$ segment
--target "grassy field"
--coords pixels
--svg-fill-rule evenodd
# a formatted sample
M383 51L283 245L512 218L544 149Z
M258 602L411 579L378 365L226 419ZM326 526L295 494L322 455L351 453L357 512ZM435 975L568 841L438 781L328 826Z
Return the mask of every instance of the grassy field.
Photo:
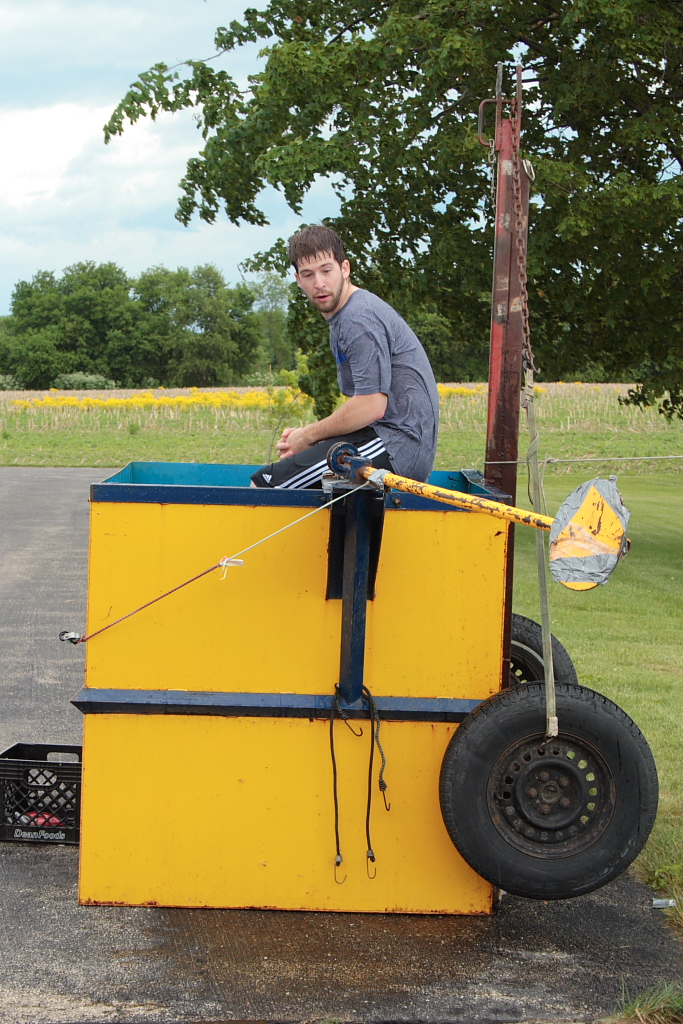
M679 895L678 923L683 927L683 778L679 769L683 746L683 461L683 422L669 423L653 409L643 410L620 406L617 399L628 389L620 385L552 384L538 389L537 406L542 458L600 460L550 463L546 476L546 491L551 513L580 479L617 472L626 503L633 512L630 530L633 550L605 587L584 594L552 586L553 629L574 657L581 682L609 696L633 717L651 743L660 771L661 807L655 832L637 866L640 876ZM291 390L242 390L238 392L181 392L76 394L53 392L42 398L0 393L0 465L118 467L134 460L263 463L273 459L274 444L284 426L311 419L310 401ZM482 467L486 417L486 389L482 384L442 387L442 419L436 468ZM532 531L517 528L515 610L539 619ZM522 471L518 502L525 504L525 475ZM648 461L647 456L673 456L679 459Z
M64 393L33 399L0 398L0 465L118 467L137 460L197 462L263 463L267 461L284 426L303 422L311 418L310 403L305 397L285 389L252 390L240 392L155 392L84 394Z
M310 401L284 389L242 393L210 392L204 398L197 392L107 393L97 396L64 392L49 394L46 399L17 398L10 393L0 393L0 465L53 466L120 466L135 460L263 463L272 460L275 442L284 426L311 418ZM537 405L542 458L599 458L607 461L591 464L596 473L610 471L609 458L635 456L632 462L622 464L622 471L649 472L683 472L683 459L657 463L642 461L643 456L683 455L683 422L669 423L653 409L643 410L618 405L617 397L628 389L621 385L550 384L539 389ZM482 467L486 418L486 388L481 384L443 387L442 419L436 468ZM585 473L585 467L561 462L549 468L548 473Z
M653 835L636 865L639 875L657 888L671 888L680 899L674 915L683 926L683 730L683 474L620 475L619 488L632 515L629 531L633 549L605 586L580 594L553 584L551 591L552 628L574 660L581 683L610 697L636 721L651 745L659 771L661 792L659 814ZM539 620L535 559L535 542L532 530L516 528L515 610ZM550 514L554 513L575 482L555 477L546 486Z

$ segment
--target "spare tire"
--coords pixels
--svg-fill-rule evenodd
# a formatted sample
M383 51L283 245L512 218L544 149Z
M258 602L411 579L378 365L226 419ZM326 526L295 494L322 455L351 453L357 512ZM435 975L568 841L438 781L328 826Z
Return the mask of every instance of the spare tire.
M525 616L513 613L512 618L510 662L510 686L544 679L542 629L540 624ZM556 682L563 682L578 685L579 681L572 659L560 641L553 634L552 642L554 678Z
M643 847L654 823L658 797L657 772L649 746L638 728L622 710L599 693L577 685L556 685L559 736L546 741L544 684L532 683L507 689L482 703L457 729L444 756L440 781L441 809L446 828L457 850L476 872L496 886L520 896L548 900L563 899L588 893L610 882L631 863Z

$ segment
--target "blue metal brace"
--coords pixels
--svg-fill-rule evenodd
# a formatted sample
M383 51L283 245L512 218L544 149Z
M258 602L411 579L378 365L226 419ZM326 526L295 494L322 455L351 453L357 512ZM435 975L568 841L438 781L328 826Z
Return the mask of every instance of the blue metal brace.
M339 692L345 704L353 704L360 700L364 683L364 667L366 628L366 618L370 564L371 519L373 503L377 501L377 493L369 488L350 493L344 504L346 509L343 574L341 646Z

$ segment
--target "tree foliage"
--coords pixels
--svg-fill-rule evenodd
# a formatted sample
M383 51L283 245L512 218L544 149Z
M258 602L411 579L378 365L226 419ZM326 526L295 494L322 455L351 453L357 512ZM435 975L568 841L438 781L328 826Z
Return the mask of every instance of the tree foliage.
M431 305L413 311L408 314L408 322L419 338L426 351L437 380L443 382L482 381L487 379L489 358L488 339L483 337L474 342L456 334L450 321L440 313Z
M257 368L262 371L269 370L274 372L293 369L296 361L296 350L286 330L287 313L290 299L290 285L282 275L272 271L266 271L258 274L255 279L249 281L249 286L254 295L254 310L260 333L260 343L257 358Z
M16 376L27 387L49 387L57 376L78 370L126 380L134 363L134 356L127 341L136 333L136 312L130 298L130 282L124 271L113 263L82 263L66 268L60 279L52 272L40 271L29 281L19 281L13 292L10 317L6 320L2 358L3 370Z
M252 310L254 295L246 285L230 288L216 268L210 265L172 271L163 267L150 268L134 280L113 263L97 264L89 262L69 266L60 277L51 272L38 272L31 281L20 281L14 289L10 316L3 320L0 336L0 370L30 388L46 388L79 374L132 387L165 386L215 386L234 383L253 366L260 337L258 322Z
M287 318L287 332L289 337L295 340L297 346L306 357L306 372L299 377L299 388L313 398L315 415L320 418L330 415L335 408L339 397L336 366L329 347L329 329L317 310L313 308L297 285L293 284Z
M342 204L335 222L355 263L355 280L386 298L403 314L434 309L451 324L456 345L481 344L488 333L491 259L490 172L475 132L478 101L492 94L496 62L526 66L524 156L534 160L536 179L531 219L529 271L533 341L545 379L569 376L599 363L608 375L637 378L643 401L668 393L671 410L683 403L683 332L677 298L682 283L683 53L683 4L678 0L372 0L342 0L328 5L272 0L264 11L247 10L241 21L216 31L216 47L225 51L262 39L266 45L267 64L242 91L227 72L193 61L182 79L161 63L140 76L105 127L107 139L123 130L124 120L196 106L204 143L182 179L178 217L186 224L195 213L211 223L222 209L233 222L267 223L258 196L267 183L279 189L296 212L317 176L331 177ZM260 257L260 266L283 267L283 245Z
M159 353L160 363L158 369L159 380L172 386L216 386L235 383L253 367L259 340L258 324L252 310L254 295L246 285L228 288L222 275L213 265L197 266L192 272L183 267L173 271L163 267L150 268L133 283L132 296L140 309L140 341Z

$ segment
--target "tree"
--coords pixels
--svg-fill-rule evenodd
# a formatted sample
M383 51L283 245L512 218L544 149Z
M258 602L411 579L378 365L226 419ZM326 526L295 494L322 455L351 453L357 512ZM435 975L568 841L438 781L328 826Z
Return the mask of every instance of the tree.
M48 388L58 375L81 371L121 379L135 378L139 367L146 362L136 343L137 311L130 295L130 280L122 269L113 263L97 264L86 262L67 267L59 279L53 272L40 271L29 281L19 281L13 292L10 316L6 326L6 342L2 355L3 369L15 375L27 388Z
M234 383L252 368L258 343L258 325L252 310L254 296L246 285L230 288L219 271L210 265L172 271L162 267L150 268L135 281L113 262L99 265L89 262L67 267L60 278L51 272L38 272L31 281L20 281L13 291L11 315L3 321L0 333L0 373L13 375L27 388L47 388L66 376L79 374L115 380L128 387L145 387L160 383L173 386L208 386Z
M408 314L408 321L425 348L437 380L443 382L486 380L488 375L488 347L481 338L479 344L468 344L463 338L458 336L451 323L434 308L426 307Z
M287 319L287 334L306 357L306 372L299 376L299 388L314 399L314 410L317 417L322 418L331 414L336 407L340 394L337 381L336 365L331 353L329 341L329 329L317 310L312 307L296 284L292 284Z
M290 370L295 364L295 348L286 332L286 321L290 295L290 285L282 275L271 271L267 271L257 275L256 280L249 280L249 286L254 295L254 310L260 333L260 341L258 359L259 369Z
M159 379L170 386L217 386L235 383L253 367L258 345L258 324L252 309L254 297L248 286L228 287L220 271L210 264L190 270L183 268L173 271L163 267L155 267L142 273L133 285L133 294L141 310L140 332L151 348L160 353Z
M124 120L196 106L204 144L182 179L178 218L187 224L195 213L211 223L222 209L233 222L267 223L257 197L267 183L281 190L295 212L317 175L330 176L342 204L335 222L355 263L356 280L380 294L406 315L430 302L452 325L457 344L487 337L489 317L491 250L490 172L475 134L478 102L491 94L496 61L510 67L520 58L526 66L524 156L533 159L537 177L531 218L529 279L534 347L546 378L564 376L600 362L610 375L637 375L644 401L669 393L670 408L683 412L683 328L676 298L683 274L682 225L683 199L683 5L677 0L360 0L318 6L293 0L272 0L264 11L248 10L242 19L216 31L216 47L227 52L244 43L268 40L267 65L242 91L225 71L190 60L184 79L161 63L140 76L105 127L106 140L123 130ZM284 268L283 244L256 259L261 268Z

